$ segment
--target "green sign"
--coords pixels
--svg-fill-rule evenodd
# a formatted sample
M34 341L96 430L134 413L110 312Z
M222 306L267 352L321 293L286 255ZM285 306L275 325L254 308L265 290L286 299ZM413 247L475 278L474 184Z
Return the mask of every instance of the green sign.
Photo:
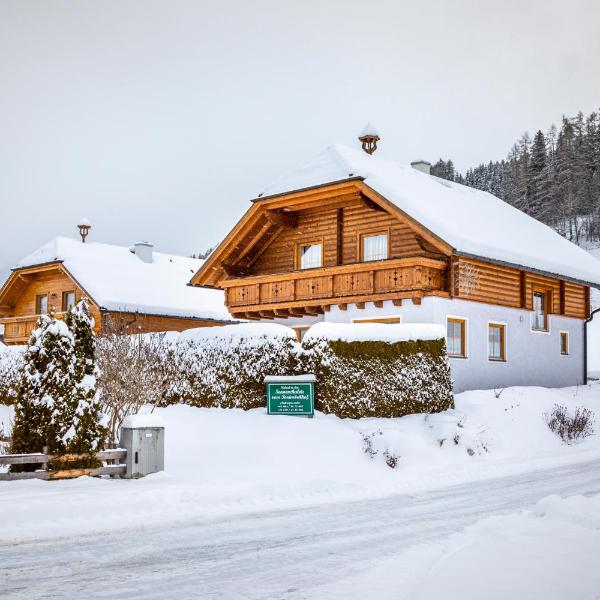
M305 416L314 417L314 382L308 382L280 381L272 382L266 382L267 406L267 411L269 414Z

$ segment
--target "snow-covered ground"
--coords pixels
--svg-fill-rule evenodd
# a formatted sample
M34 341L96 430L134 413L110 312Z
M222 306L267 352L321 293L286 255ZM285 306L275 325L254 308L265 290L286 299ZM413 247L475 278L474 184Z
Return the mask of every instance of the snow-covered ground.
M600 384L561 389L527 388L465 392L456 397L456 409L435 415L413 415L396 419L344 419L317 413L314 419L266 415L264 410L203 409L180 405L158 410L166 426L166 471L137 481L84 478L61 482L25 481L0 484L0 501L11 513L0 529L0 540L18 540L95 532L184 520L199 516L216 515L379 497L501 476L600 457L600 436L593 436L576 445L567 446L547 428L544 417L556 403L567 405L572 413L576 406L589 407L600 419ZM7 407L1 407L0 422L8 422ZM397 457L397 468L389 468L390 457Z
M29 481L0 483L0 574L10 598L136 597L185 598L199 594L204 598L469 598L591 598L600 588L599 575L592 563L600 549L600 498L558 498L552 495L600 494L600 436L595 435L569 447L547 428L544 416L556 404L588 407L600 417L600 384L561 389L528 388L466 392L456 397L456 409L435 415L414 415L397 419L344 420L318 413L314 419L269 416L261 409L249 411L174 406L157 411L166 425L166 471L135 481L84 478L57 482ZM0 406L0 422L10 420L9 408ZM397 456L397 468L388 467L389 456Z
M385 600L499 598L503 599L586 600L597 598L599 574L596 565L600 541L598 534L600 479L597 460L482 481L459 484L430 491L288 509L222 516L198 515L176 523L149 522L142 527L96 534L0 544L0 580L4 596L13 600L95 598L121 600L125 598L235 600ZM558 491L568 496L591 492L593 499L577 497L562 501L551 495Z

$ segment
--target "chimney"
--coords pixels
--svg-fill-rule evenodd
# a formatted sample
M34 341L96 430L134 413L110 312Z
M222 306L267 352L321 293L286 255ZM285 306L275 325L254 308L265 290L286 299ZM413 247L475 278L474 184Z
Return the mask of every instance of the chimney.
M381 140L377 131L371 123L368 123L361 133L358 138L362 145L362 149L369 154L373 154L377 148L377 142Z
M430 162L422 160L419 160L411 162L411 166L417 170L418 170L429 175L431 174L431 166L432 166Z
M153 263L153 244L149 242L145 241L141 241L134 244L132 252L142 261L146 263Z

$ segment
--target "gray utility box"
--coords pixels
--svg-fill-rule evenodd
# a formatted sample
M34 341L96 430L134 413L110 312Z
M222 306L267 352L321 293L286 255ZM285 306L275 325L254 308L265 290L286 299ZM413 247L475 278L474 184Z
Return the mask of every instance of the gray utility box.
M129 425L126 420L121 428L120 439L120 447L127 449L126 464L126 478L136 478L164 470L164 427L154 426L145 426Z

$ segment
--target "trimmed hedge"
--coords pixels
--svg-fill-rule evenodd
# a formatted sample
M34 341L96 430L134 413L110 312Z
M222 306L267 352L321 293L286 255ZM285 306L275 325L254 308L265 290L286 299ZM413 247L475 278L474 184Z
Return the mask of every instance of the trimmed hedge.
M398 417L413 413L430 413L443 411L453 407L452 383L444 340L406 341L391 343L379 341L335 341L318 338L303 343L306 371L313 372L317 376L316 392L316 408L322 412L335 414L340 417L356 418L367 417Z
M281 326L281 331L264 335L255 334L225 335L188 336L184 335L163 339L164 349L154 348L153 354L164 368L159 368L154 364L147 366L163 374L161 405L180 403L201 407L213 407L251 409L265 406L264 376L269 375L292 375L313 372L316 376L316 410L342 417L397 417L413 413L440 412L453 406L452 384L444 340L387 342L381 341L335 341L319 338L306 339L302 345L296 342L292 332ZM140 372L129 385L134 386L145 380ZM14 393L8 388L3 394L9 399ZM139 344L150 343L141 335Z
M171 354L176 363L176 377L166 394L165 400L166 404L181 403L202 407L236 408L249 409L265 406L265 392L264 379L265 375L283 375L299 373L299 347L292 336L274 336L210 337L187 340L177 343L171 350Z

